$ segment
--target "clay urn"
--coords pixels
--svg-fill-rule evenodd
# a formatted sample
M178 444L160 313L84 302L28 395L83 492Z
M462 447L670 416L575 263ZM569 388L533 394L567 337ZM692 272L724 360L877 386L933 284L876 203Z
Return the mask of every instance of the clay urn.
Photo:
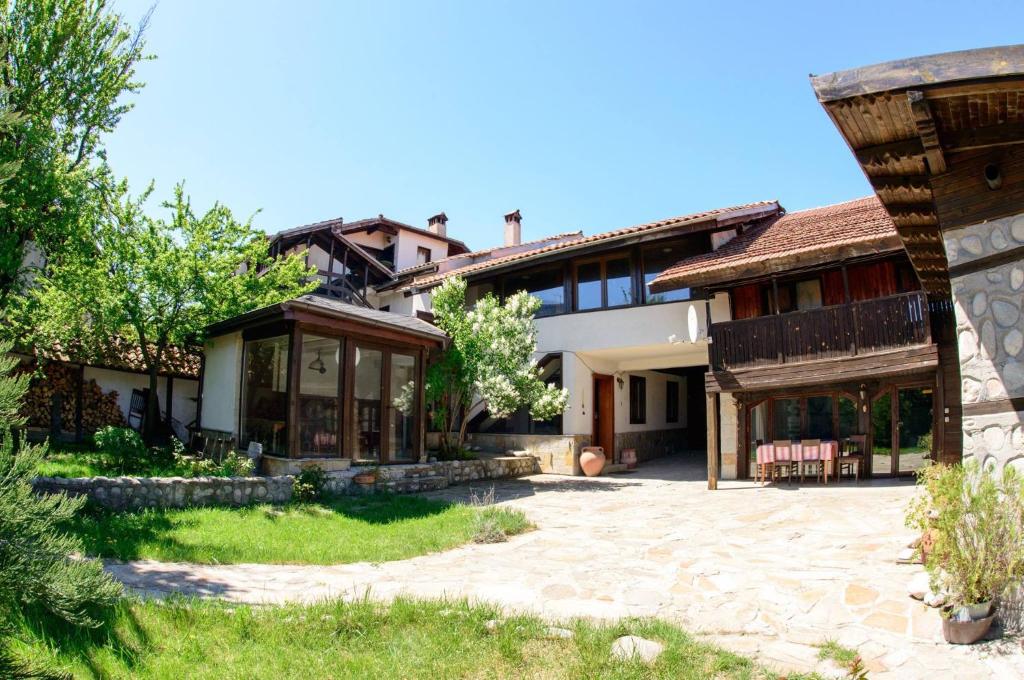
M621 462L626 465L627 470L631 470L636 469L637 465L636 449L628 448L621 451Z
M605 465L606 459L603 448L598 446L583 447L580 457L580 465L585 475L591 477L599 475Z

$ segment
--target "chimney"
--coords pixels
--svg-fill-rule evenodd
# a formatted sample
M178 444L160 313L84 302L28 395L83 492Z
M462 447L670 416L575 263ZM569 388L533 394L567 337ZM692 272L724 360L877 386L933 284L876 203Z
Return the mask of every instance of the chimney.
M516 246L521 244L521 224L522 218L519 209L505 215L504 246Z
M446 224L448 220L446 213L442 212L428 218L428 231L429 231L442 237L446 237Z

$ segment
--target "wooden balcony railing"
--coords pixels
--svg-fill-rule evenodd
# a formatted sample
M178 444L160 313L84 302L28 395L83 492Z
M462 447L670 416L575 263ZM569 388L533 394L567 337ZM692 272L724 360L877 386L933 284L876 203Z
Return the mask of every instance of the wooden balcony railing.
M730 370L863 355L916 345L930 344L931 338L927 298L923 292L915 292L804 311L717 323L710 325L712 370Z

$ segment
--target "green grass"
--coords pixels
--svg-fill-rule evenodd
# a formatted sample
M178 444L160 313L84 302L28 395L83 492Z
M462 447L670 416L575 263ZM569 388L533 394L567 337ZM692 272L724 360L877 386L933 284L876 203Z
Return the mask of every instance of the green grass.
M127 474L139 476L189 476L188 466L176 465L172 462L159 463L155 461L147 465L144 469L125 471L115 464L113 456L107 451L97 450L94 446L86 444L51 443L45 458L36 469L39 476L68 478L102 476L112 477Z
M362 561L379 562L404 559L461 545L473 539L482 526L496 524L509 536L531 528L521 511L495 506L479 508L416 497L385 494L359 497L345 497L319 503L292 504L284 506L257 505L244 508L198 508L117 513L94 509L69 524L69 531L81 538L89 555L124 559L145 559L199 563L336 564Z
M130 678L175 680L182 678L302 679L341 678L615 678L744 679L776 677L750 660L698 641L677 627L661 621L632 619L604 625L574 619L561 624L575 632L571 639L547 639L543 621L525 616L503 618L497 609L458 602L396 600L393 604L331 602L309 606L252 607L186 600L162 602L124 601L105 629L87 634L17 622L19 654L54 669L60 669L78 678ZM661 641L667 649L653 665L612 660L609 653L612 640L629 633ZM493 632L487 631L486 622L495 618L503 623Z
M826 660L830 659L834 661L841 667L846 668L852 666L859 656L855 650L844 647L834 640L829 640L819 646L818 658L822 660Z

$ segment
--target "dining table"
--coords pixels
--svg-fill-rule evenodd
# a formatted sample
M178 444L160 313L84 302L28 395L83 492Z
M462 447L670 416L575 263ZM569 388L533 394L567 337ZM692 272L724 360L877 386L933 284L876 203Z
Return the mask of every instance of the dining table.
M761 471L761 484L765 483L764 466L781 460L799 463L819 461L824 461L825 469L823 474L826 485L839 454L839 442L834 440L821 440L819 445L815 447L805 447L800 440L790 442L787 453L777 452L775 443L767 443L759 444L756 448L756 457L757 469ZM755 483L758 477L755 472ZM784 454L787 458L779 458Z

